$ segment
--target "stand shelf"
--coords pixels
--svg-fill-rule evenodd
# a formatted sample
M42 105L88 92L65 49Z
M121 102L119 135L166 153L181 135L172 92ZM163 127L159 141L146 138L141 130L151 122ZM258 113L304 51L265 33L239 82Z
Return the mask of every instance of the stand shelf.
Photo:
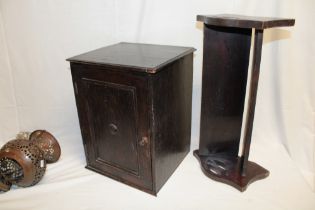
M240 191L244 191L250 183L268 176L269 172L265 169L257 164L248 160L250 148L259 76L263 36L263 31L267 28L287 26L294 26L295 19L285 19L261 17L254 17L234 15L218 15L212 16L198 15L197 20L204 23L204 40L203 63L202 88L200 139L199 150L194 151L194 155L199 160L203 172L209 177L215 180L234 186ZM254 29L254 43L252 56L251 76L249 86L247 113L244 130L244 137L242 155L238 156L244 109L252 33L252 29Z

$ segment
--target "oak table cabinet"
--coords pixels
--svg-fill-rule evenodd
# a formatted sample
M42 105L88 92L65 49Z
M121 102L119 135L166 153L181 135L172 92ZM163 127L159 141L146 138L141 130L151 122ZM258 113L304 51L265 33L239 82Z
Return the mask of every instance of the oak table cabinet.
M204 26L204 39L203 62L201 115L200 130L200 140L199 149L193 152L200 162L203 172L212 179L226 183L235 187L240 191L244 191L251 182L267 177L269 173L266 169L253 162L248 160L250 148L259 76L261 55L264 29L294 25L295 20L279 18L242 16L238 15L223 14L221 15L198 15L197 20L203 22ZM251 43L252 36L253 38L252 66L250 67L247 110L244 109ZM243 149L240 156L238 157L242 126L244 129L244 134ZM243 112L247 113L244 125L242 125L243 119Z
M193 60L193 53L195 49L188 47L183 47L156 45L128 43L119 43L67 59L70 63L77 108L87 163L87 168L127 184L154 195L158 192L187 154L190 148L192 88Z

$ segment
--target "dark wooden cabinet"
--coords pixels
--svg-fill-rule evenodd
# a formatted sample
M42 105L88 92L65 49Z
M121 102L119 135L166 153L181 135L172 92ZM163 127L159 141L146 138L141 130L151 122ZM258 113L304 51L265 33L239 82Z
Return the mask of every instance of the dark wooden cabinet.
M102 48L68 59L71 63L71 69L81 130L87 163L87 168L148 192L155 195L171 175L189 151L190 143L192 86L193 48L127 43L120 43L115 45Z

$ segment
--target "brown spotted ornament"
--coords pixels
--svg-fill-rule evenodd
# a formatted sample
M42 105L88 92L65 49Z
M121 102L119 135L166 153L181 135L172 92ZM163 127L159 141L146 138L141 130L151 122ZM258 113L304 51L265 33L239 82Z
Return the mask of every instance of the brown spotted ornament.
M31 133L23 132L18 134L17 139L7 142L0 150L0 191L6 191L10 190L11 185L16 185L21 187L25 187L32 186L38 183L42 178L46 170L46 163L54 163L59 159L61 152L59 144L53 135L46 131L42 130L37 130Z

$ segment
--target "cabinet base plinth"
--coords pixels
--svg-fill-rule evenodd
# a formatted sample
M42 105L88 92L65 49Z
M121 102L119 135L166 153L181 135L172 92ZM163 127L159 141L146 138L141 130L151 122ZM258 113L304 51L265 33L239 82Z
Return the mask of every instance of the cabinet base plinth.
M199 150L195 150L193 153L195 157L199 160L203 173L207 176L212 179L232 186L242 192L245 191L249 184L255 181L265 178L269 175L269 171L260 166L254 162L248 161L247 169L245 175L242 175L240 168L241 168L241 157L232 157L227 155L221 154L215 154L203 155L199 154Z

